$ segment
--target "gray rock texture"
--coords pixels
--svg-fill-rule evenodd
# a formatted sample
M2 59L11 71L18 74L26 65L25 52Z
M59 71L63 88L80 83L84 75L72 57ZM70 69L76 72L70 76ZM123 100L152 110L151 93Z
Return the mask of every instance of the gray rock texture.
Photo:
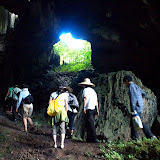
M129 91L127 87L123 84L123 78L125 75L129 75L133 77L133 82L139 86L146 92L145 105L144 110L142 115L143 121L149 125L149 127L151 127L155 118L157 114L157 99L153 92L148 88L143 85L140 79L139 79L130 71L121 71L117 72L113 72L108 74L98 74L96 78L91 78L91 81L96 85L95 88L94 88L98 96L100 113L99 117L96 116L95 124L97 137L101 139L101 138L105 139L109 141L118 140L129 140L130 138L130 110ZM75 131L74 133L76 137L84 138L85 140L86 135L85 128L84 115L82 111L83 106L82 91L78 94L78 98L80 102L80 110L76 117L75 122ZM143 134L139 135L143 136Z

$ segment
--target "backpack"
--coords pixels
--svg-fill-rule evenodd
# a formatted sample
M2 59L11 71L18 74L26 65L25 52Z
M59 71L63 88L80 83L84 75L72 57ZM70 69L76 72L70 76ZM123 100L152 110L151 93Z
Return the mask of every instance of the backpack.
M14 89L12 90L13 92L12 98L15 100L18 100L19 96L21 91L20 91L16 93Z
M78 112L79 108L79 104L77 99L75 95L71 93L69 93L68 102L69 107L70 106L72 110L76 108Z
M32 95L30 94L25 98L23 100L24 104L29 104L33 103L34 100Z
M56 99L51 100L51 101L47 109L47 114L51 117L55 116L55 115L61 111L64 106L59 104L60 101L64 101L63 100L59 100L60 96L61 98L61 93Z

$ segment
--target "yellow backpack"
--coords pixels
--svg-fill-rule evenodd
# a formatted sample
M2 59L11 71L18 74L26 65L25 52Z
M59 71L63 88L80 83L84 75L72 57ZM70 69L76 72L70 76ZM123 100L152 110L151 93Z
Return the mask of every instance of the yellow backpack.
M57 113L61 111L64 106L59 104L60 101L63 101L63 99L61 100L58 99L61 97L61 93L56 99L51 100L51 101L47 109L47 114L52 117L56 115Z

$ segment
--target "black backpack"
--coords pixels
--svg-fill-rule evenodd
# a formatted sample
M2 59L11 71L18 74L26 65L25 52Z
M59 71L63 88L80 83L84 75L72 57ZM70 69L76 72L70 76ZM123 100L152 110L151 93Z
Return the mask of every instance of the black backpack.
M30 94L24 99L23 100L24 104L29 104L33 103L34 100L32 95Z
M72 110L76 108L78 112L79 108L79 104L77 99L76 96L71 93L69 93L68 102L69 107L70 106Z

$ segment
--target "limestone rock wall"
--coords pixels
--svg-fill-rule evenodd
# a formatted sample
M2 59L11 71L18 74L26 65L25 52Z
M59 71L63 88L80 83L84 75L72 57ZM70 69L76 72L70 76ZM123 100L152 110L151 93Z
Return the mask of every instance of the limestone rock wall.
M108 74L100 74L96 77L95 78L91 78L91 81L97 86L94 88L97 93L99 102L99 106L100 114L98 118L97 116L95 121L96 131L98 138L104 138L109 141L118 140L116 139L122 140L126 140L130 139L130 104L129 100L128 89L123 83L123 79L124 75L128 74L132 76L133 77L133 81L138 85L145 91L147 95L145 99L145 106L143 114L143 121L145 122L151 127L154 120L157 114L157 101L156 97L153 92L142 84L141 80L136 77L132 72L128 71L121 71L117 72L113 72ZM78 137L85 138L86 134L85 131L84 116L82 112L83 103L81 102L83 101L81 97L82 91L77 95L81 105L80 110L76 117L75 124L75 136Z

